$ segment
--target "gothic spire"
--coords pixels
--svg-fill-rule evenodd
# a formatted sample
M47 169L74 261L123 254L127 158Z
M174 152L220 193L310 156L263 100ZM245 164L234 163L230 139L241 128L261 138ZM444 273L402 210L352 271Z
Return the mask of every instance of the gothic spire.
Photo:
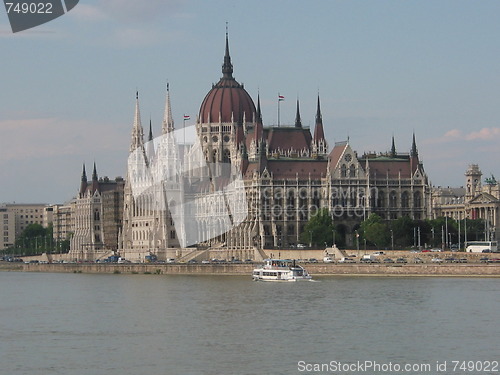
M225 51L224 62L222 68L223 78L230 79L232 79L233 67L230 56L229 51L228 33L227 26L227 22L226 24L226 42Z
M96 169L96 164L94 161L93 170L92 177L92 181L97 181L98 179L98 177Z
M148 139L148 143L149 142L153 141L152 126L152 122L150 117L149 131Z
M85 163L83 163L83 169L82 174L81 181L86 183L87 181L87 177L86 172Z
M300 115L299 104L299 100L297 99L296 117L295 120L295 127L300 128L302 128L301 118Z
M320 100L319 95L318 93L317 104L317 108L316 121L314 133L313 140L317 142L321 140L324 140L324 134L320 104Z
M395 142L394 136L392 136L392 143L391 150L390 154L393 159L396 155L396 151Z
M94 162L92 177L92 195L95 191L99 190L99 186L98 177L96 169L96 163Z
M170 96L169 89L169 84L167 81L166 88L166 99L164 115L162 127L162 134L165 134L174 130L174 123L171 110Z
M85 166L85 162L83 165L83 169L82 173L80 189L80 196L81 198L84 194L87 188L88 182L87 183L87 178Z
M261 111L260 104L260 94L258 94L257 103L257 108L256 121L254 133L254 138L257 143L262 139L263 133L263 128Z
M260 104L260 93L258 93L257 104L257 116L256 121L261 124L262 124L262 116Z
M418 157L418 152L416 144L415 135L414 131L413 133L412 146L410 154L410 156L414 157Z
M144 139L143 130L141 122L139 105L138 92L136 92L136 102L135 109L134 122L132 132L130 150L128 151L132 152L138 148L144 146Z

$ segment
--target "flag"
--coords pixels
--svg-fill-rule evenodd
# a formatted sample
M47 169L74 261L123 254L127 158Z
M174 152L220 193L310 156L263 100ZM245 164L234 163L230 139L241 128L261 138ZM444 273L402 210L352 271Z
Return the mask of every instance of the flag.
M280 101L284 101L285 99L285 97L281 95L278 95L278 100Z
M190 120L190 116L188 115L184 115L183 119L186 120Z

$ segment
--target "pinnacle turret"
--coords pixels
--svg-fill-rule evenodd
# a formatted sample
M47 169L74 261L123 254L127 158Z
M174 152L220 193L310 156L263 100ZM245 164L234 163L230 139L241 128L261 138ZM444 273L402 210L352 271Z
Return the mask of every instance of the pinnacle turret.
M136 101L134 118L134 122L132 132L130 150L128 151L132 152L138 148L144 146L144 139L143 130L141 122L140 112L139 105L138 92L136 92Z
M392 136L392 141L391 150L390 154L393 159L396 155L396 151L395 142L394 136Z
M324 141L325 140L323 127L321 111L320 106L320 99L318 94L317 103L317 107L316 122L314 132L313 141L318 142L322 140Z
M300 115L299 104L299 100L297 99L296 117L295 120L295 127L300 128L302 128L301 118Z
M170 99L169 87L169 83L167 81L166 88L166 98L164 115L162 127L162 134L165 134L169 132L174 131L174 121L172 115Z
M414 157L418 157L418 152L416 144L415 135L415 133L413 133L412 145L411 149L410 156Z

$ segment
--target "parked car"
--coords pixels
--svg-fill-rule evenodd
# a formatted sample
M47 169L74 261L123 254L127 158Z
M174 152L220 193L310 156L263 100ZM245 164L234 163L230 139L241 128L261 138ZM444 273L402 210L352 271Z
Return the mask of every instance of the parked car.
M395 263L393 259L389 258L385 258L383 261L385 263Z
M357 262L353 259L348 257L344 257L339 260L339 263L354 263Z
M444 261L440 258L432 258L431 262L436 263L441 263Z
M421 258L417 257L415 258L414 259L414 263L424 263L424 262Z
M407 262L408 261L404 258L398 258L396 261L397 263L401 263L406 264Z

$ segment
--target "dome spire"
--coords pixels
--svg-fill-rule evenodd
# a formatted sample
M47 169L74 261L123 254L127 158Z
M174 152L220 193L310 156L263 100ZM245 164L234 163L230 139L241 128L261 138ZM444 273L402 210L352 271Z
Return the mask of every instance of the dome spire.
M226 21L226 42L225 51L224 62L222 68L223 78L230 79L232 78L233 68L229 52L228 31L228 24Z
M390 153L392 158L394 158L396 155L396 151L394 135L393 134L392 139L391 153Z

